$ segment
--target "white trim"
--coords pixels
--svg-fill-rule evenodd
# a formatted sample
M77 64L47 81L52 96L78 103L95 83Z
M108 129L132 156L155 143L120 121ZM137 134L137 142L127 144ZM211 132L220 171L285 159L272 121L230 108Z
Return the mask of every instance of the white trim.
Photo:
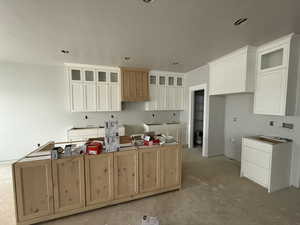
M203 129L203 141L202 152L202 156L207 157L208 157L208 127L209 109L208 105L209 107L208 90L206 82L205 84L198 85L189 87L189 107L188 132L188 146L190 149L193 145L193 132L194 104L194 92L200 90L204 90L204 100Z
M70 63L65 63L63 64L67 67L74 67L88 69L100 70L104 70L115 71L120 72L120 68L116 66L116 67L100 65L92 65L86 64Z

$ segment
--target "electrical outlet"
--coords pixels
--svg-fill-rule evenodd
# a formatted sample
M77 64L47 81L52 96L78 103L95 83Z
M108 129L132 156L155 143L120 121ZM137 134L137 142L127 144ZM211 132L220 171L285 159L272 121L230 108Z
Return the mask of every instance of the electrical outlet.
M282 128L293 129L294 127L295 126L291 123L284 123L283 121L282 126Z

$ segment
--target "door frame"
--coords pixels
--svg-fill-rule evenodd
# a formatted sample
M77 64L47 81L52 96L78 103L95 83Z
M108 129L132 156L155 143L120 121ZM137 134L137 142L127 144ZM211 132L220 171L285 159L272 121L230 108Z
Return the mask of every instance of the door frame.
M193 131L194 125L193 126L194 118L194 95L196 91L204 90L204 102L203 123L203 135L202 156L204 157L208 157L208 134L209 104L209 100L207 90L208 92L207 84L205 83L203 84L189 87L189 110L188 131L188 147L191 148L193 147L193 139L194 139L193 135Z

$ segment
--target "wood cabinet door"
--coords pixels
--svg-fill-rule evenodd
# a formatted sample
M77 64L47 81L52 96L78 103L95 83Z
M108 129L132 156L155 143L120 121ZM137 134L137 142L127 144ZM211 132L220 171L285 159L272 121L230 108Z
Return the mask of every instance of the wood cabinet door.
M132 150L128 151L118 152L114 153L114 191L115 199L119 199L133 196L137 194L138 192L138 151L136 150Z
M122 101L136 102L141 101L148 101L149 99L149 92L148 73L149 71L144 69L134 68L121 68L122 73Z
M142 193L154 191L159 189L160 187L160 150L159 148L155 148L153 149L149 149L139 150L139 182L140 192Z
M21 162L14 164L14 172L15 190L17 199L16 203L18 217L18 221L28 220L53 214L53 186L52 181L51 160L36 160L38 161Z
M148 73L148 71L140 71L135 73L136 85L136 91L137 97L136 95L137 101L148 101L150 100L149 93Z
M56 160L52 160L53 179L54 191L54 206L55 212L64 212L69 210L76 209L84 207L85 203L85 192L84 169L84 161L83 156L78 156L76 157L70 157Z
M104 203L109 201L113 199L113 153L104 154L92 156L85 156L85 164L86 186L86 201L87 205L92 205L100 203Z
M182 155L181 148L178 144L174 146L168 146L162 147L160 151L161 155L161 187L164 188L170 188L175 187L181 184L181 161Z

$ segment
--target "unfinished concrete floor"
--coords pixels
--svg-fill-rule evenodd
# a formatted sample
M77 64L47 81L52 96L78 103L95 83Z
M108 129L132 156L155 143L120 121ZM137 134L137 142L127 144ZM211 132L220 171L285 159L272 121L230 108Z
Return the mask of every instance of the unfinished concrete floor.
M184 152L183 177L183 185L182 190L159 195L114 206L88 212L43 223L40 225L139 225L143 215L147 215L158 216L162 225L263 225L300 225L300 190L291 188L270 194L264 189L258 185L246 179L239 177L239 164L224 157L206 158L202 158L197 150L196 151ZM10 171L7 166L0 166L0 224L11 225L15 224L13 216L13 206L12 189L9 175L7 173Z

